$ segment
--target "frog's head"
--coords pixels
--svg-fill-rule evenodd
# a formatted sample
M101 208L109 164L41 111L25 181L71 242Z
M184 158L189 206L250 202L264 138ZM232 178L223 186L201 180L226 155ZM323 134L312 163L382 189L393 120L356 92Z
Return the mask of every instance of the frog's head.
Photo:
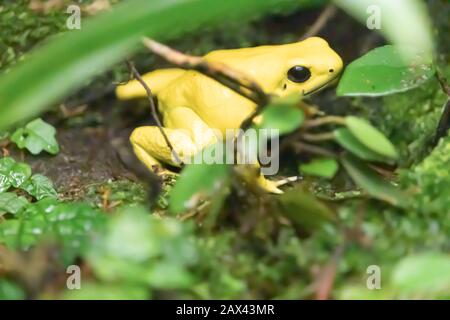
M281 78L276 87L273 93L278 96L287 96L292 94L299 93L303 96L316 92L323 88L335 80L339 75L343 68L343 64L342 60L338 54L330 48L327 42L321 38L313 37L300 42L283 46L282 50L285 62L283 68Z

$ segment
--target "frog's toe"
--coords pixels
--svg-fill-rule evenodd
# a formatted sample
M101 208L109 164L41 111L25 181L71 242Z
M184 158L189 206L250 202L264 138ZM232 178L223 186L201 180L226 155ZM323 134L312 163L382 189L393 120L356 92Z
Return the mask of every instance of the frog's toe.
M300 177L298 176L292 176L290 177L276 181L275 182L275 183L277 187L293 182L300 180Z

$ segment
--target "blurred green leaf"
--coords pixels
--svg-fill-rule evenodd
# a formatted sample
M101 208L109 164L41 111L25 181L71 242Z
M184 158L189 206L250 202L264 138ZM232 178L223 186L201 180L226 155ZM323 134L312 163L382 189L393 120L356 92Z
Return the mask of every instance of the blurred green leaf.
M363 119L352 116L345 117L346 124L350 132L364 145L368 148L377 153L383 156L393 159L397 159L398 157L397 151L390 141L377 129L370 124L370 123Z
M334 213L324 204L308 192L305 192L302 188L298 188L292 189L286 192L279 197L279 203L282 209L281 213L290 219L293 223L306 229L316 228L328 222L333 222L336 218Z
M435 294L437 298L438 293L445 294L447 298L450 298L450 255L446 254L429 253L427 254L417 255L404 258L397 264L393 271L391 281L392 285L402 293L407 294L413 294L417 296Z
M395 292L392 288L388 287L384 284L383 285L382 290L370 290L365 286L359 286L350 284L345 286L339 290L338 295L338 300L391 300L396 298Z
M428 9L424 1L418 0L397 0L393 1L387 0L334 0L335 4L348 13L353 16L366 26L376 29L386 37L391 42L396 45L406 46L411 47L423 52L428 56L432 56L434 48L433 44L432 25ZM379 20L379 26L373 24L375 18Z
M367 147L362 143L351 133L349 129L345 128L341 128L334 131L334 135L337 142L344 148L360 158L366 160L370 161L387 162L387 159L379 154L373 151Z
M27 181L20 188L26 191L36 199L39 200L49 197L52 198L57 198L57 193L55 189L51 180L45 176L39 174L35 174Z
M28 203L27 199L22 196L18 196L17 194L9 192L3 192L5 193L0 193L0 216L5 213L17 214L23 208L28 204Z
M185 288L192 284L192 275L187 271L186 266L193 262L196 257L195 247L186 237L185 226L177 221L169 219L158 219L152 216L142 207L130 207L122 210L109 220L108 225L104 233L100 234L87 256L89 262L98 278L106 282L114 282L121 281L126 284L141 285L154 288Z
M409 90L418 86L431 78L435 72L434 68L429 60L424 61L422 57L417 54L409 60L404 60L401 49L395 46L389 45L373 50L351 63L346 69L339 83L337 94L340 96L380 96Z
M286 103L286 102L281 101L271 104L265 108L261 115L262 117L262 121L260 125L258 125L259 128L268 129L275 129L279 130L279 135L287 134L292 132L301 126L304 120L304 115L303 111L299 109L292 105Z
M169 207L170 211L177 214L189 209L194 208L201 197L213 195L227 187L231 168L231 166L226 164L216 164L218 163L208 164L204 163L198 164L194 163L186 166L183 170L175 185L169 195ZM217 145L212 145L199 152L199 154L206 154Z
M90 283L83 283L79 290L67 290L64 295L62 299L69 300L148 300L150 297L150 293L148 289L142 286L138 286L119 284Z
M7 279L0 279L0 300L21 300L26 298L26 295L23 289L19 286L11 281Z
M62 260L66 263L72 262L75 257L85 250L90 241L93 231L98 231L104 224L105 216L98 211L82 203L58 203L55 199L47 198L34 203L29 204L24 209L16 215L16 219L9 219L0 224L0 243L4 244L11 248L22 249L27 249L34 245L39 241L44 239L57 240L57 244L61 246Z
M299 167L299 171L306 174L322 177L330 179L334 177L337 172L339 168L339 164L335 159L329 158L325 158L321 159L315 159L310 162L305 164L301 164Z
M405 195L397 188L387 181L383 180L376 172L371 169L362 161L350 155L344 155L341 159L342 164L350 176L355 182L360 187L373 197L377 199L385 201L396 206L404 206L406 202Z
M59 151L59 146L55 138L56 132L55 128L49 124L39 118L30 122L23 128L19 128L12 134L11 139L18 147L22 149L25 148L31 153L35 155L40 153L43 149L44 150L51 154L57 154Z
M85 80L103 71L133 52L138 46L142 37L146 35L161 40L170 39L208 24L222 23L224 13L227 17L227 21L241 19L250 19L272 10L293 4L293 0L249 0L245 1L235 0L226 1L204 0L175 0L171 1L161 0L131 0L116 6L110 11L83 22L82 31L70 31L54 39L34 52L24 61L18 64L0 78L0 129L10 126L20 120L34 116L83 84Z

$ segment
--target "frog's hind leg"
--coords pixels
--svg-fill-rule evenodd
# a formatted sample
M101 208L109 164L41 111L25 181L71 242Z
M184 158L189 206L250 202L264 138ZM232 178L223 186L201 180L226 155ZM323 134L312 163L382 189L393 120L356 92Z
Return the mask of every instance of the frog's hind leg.
M166 163L175 166L179 166L164 138L159 128L155 126L146 126L144 127L139 127L134 130L130 138L133 149L137 157L152 171L162 168L161 163ZM182 159L187 156L190 156L196 153L197 149L190 137L187 131L180 129L173 129L163 128L164 132L171 143L178 157Z
M184 162L188 160L205 147L216 142L217 138L214 133L201 119L194 111L186 107L177 107L165 112L164 117L164 124L170 128L162 128L164 131L179 159ZM135 153L138 157L150 170L154 171L154 166L161 167L161 163L165 163L174 166L179 166L159 128L154 126L137 127L131 135L130 140L133 146Z
M173 81L185 73L185 70L176 68L171 68L167 69L162 69L150 72L142 76L143 81L151 88L153 94L158 95L160 91L169 85ZM136 80L132 80L127 83L122 85L117 86L116 91L116 95L119 99L123 100L127 100L137 98L143 98L147 96L147 93L144 87Z

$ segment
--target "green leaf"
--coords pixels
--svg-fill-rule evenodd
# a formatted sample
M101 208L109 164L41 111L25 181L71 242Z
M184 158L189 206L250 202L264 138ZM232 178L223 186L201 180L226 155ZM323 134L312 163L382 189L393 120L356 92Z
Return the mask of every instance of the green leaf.
M339 168L338 162L334 159L330 158L325 158L321 159L315 159L309 163L305 164L300 164L299 171L307 174L330 179L334 177L337 172Z
M136 285L143 285L158 288L185 288L192 284L192 277L186 267L196 259L196 249L185 233L185 225L173 219L158 219L151 215L142 207L130 207L123 209L110 219L104 232L99 234L96 241L89 251L87 258L97 278L109 282L118 282Z
M0 279L0 300L22 300L26 298L26 294L22 288L18 285L7 279Z
M245 1L235 0L226 1L206 0L132 0L114 6L112 10L89 19L84 19L81 31L70 31L53 39L28 56L28 58L14 66L9 72L0 77L0 130L13 124L20 120L34 116L86 82L90 78L124 59L137 49L143 36L149 36L161 41L167 40L207 25L222 23L225 14L228 21L250 19L270 11L293 5L294 0L249 0Z
M450 286L450 256L446 254L429 253L407 257L401 260L393 270L391 281L395 288L406 294L413 294L417 295L421 294L442 293L446 293L449 298Z
M386 158L368 148L362 143L346 128L341 128L334 131L334 135L337 142L344 148L360 158L366 160L370 161L385 162L389 162Z
M278 200L282 210L282 214L289 218L293 223L307 229L316 228L328 222L332 222L336 220L334 213L324 204L312 195L301 188L296 188L288 191L281 195Z
M345 120L347 126L351 133L363 144L368 148L377 153L388 158L393 159L398 159L398 154L395 148L389 140L379 130L374 127L367 121L353 116L348 116Z
M7 192L3 193L0 193L0 215L7 213L16 214L24 208L28 203L27 199L25 197L16 195L15 193Z
M18 188L28 180L31 176L32 172L31 168L28 164L24 163L16 163L10 168L9 177L9 178L13 187Z
M183 170L175 185L169 195L169 210L173 213L177 214L189 209L194 208L202 197L207 197L215 194L227 187L229 180L231 166L225 163L224 159L218 159L220 163L213 163L211 164L195 162L186 166ZM198 153L194 159L201 155L205 155L210 153L210 150L217 150L215 146L223 146L222 142L208 147Z
M26 148L31 153L35 155L40 153L43 149L44 150L51 154L57 154L59 151L59 146L55 138L56 132L55 128L49 124L39 118L32 121L25 126L25 128L20 128L15 131L11 137L11 141L15 142L20 149Z
M337 91L338 96L380 96L409 90L418 86L431 78L434 74L435 70L430 61L424 61L419 55L415 54L413 59L405 60L404 56L401 49L392 45L377 48L371 51L362 57L352 62L346 69L340 81Z
M397 188L387 181L383 180L377 173L368 167L365 163L351 155L344 155L341 159L342 164L355 183L373 197L380 200L385 201L393 205L402 207L405 206L406 198L404 194Z
M0 243L6 244L9 248L15 248L24 250L28 249L39 241L45 238L53 240L57 240L57 244L62 247L61 254L62 260L66 263L72 262L74 258L84 251L90 243L92 234L99 231L104 224L105 216L98 211L83 203L58 203L55 199L47 198L34 203L29 204L20 212L16 215L17 219L8 219L0 224Z
M10 176L11 168L16 164L15 160L9 157L5 157L0 159L0 192L3 192L7 190L11 187L11 181Z
M45 176L40 174L35 174L27 181L21 187L21 189L25 190L31 195L38 200L44 199L45 197L55 198L57 197L57 193L55 189L51 180Z
M291 104L287 104L284 100L270 105L265 108L261 115L262 117L262 123L257 127L267 129L278 129L280 135L287 134L292 132L301 126L304 120L304 115L303 111L297 108Z

